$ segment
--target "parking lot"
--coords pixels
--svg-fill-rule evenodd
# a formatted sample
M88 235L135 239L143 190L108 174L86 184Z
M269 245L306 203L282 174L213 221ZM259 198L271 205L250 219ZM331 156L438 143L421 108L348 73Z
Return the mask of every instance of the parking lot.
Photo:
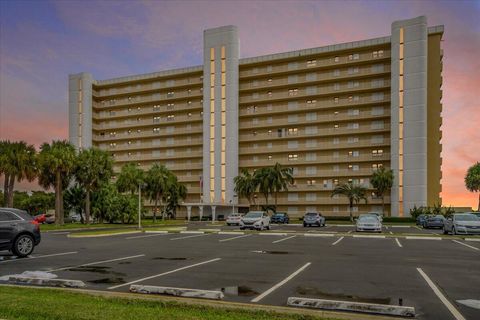
M84 281L90 289L127 292L131 284L137 284L224 291L226 301L285 306L288 297L303 297L397 305L402 298L403 305L415 307L418 319L470 319L480 319L480 310L458 301L480 299L480 242L445 238L441 239L439 230L422 230L411 226L387 227L380 236L376 234L355 234L351 225L328 226L320 229L291 225L275 226L272 232L237 234L238 228L213 226L197 223L189 226L189 232L214 229L222 233L135 233L95 238L69 238L69 232L56 232L44 233L42 242L30 258L15 259L6 252L0 253L0 276L31 271L50 271L60 278ZM426 233L433 234L422 239L415 237Z

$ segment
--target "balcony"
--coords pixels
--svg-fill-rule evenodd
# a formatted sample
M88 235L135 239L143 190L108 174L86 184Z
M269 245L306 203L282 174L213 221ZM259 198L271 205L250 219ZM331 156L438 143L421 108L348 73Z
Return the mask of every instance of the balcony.
M200 101L196 101L191 104L184 103L180 104L175 104L174 107L169 109L166 105L162 105L157 109L153 109L153 107L144 107L140 110L136 109L129 111L127 109L119 110L115 110L113 115L109 111L93 112L93 120L111 120L123 118L134 118L139 116L150 115L156 115L181 112L185 113L188 112L199 112L203 110L203 106Z
M340 163L350 163L355 164L359 162L379 162L390 161L390 153L385 153L381 156L374 156L370 154L360 155L356 157L346 155L344 156L332 157L334 156L318 156L313 160L304 160L305 155L301 153L299 155L299 159L295 161L288 161L287 151L284 151L285 153L282 158L275 157L271 160L265 159L258 159L257 161L244 159L239 159L240 167L260 167L271 166L277 162L281 163L285 166L315 165L319 164ZM298 150L292 150L291 153L296 153ZM266 158L264 151L264 158Z
M179 124L193 123L202 122L203 118L199 115L186 116L188 115L180 116L176 116L170 121L164 118L155 123L153 118L151 119L138 121L134 120L128 122L124 121L120 122L110 123L92 124L93 130L106 130L113 129L117 130L141 127L152 127L169 126Z
M92 138L95 143L98 143L104 141L112 142L122 140L128 140L140 138L148 138L167 137L189 135L202 135L203 130L203 126L196 126L188 129L184 126L182 127L178 127L172 132L168 132L165 128L161 128L160 132L153 132L153 130L143 131L139 133L137 132L133 132L129 135L127 132L119 133L114 136L107 135L101 136L103 135L94 134Z
M311 56L302 57L296 59L303 59L304 61L297 61L297 67L295 68L289 67L289 62L279 64L275 60L271 61L271 71L267 71L267 67L260 68L255 72L254 67L247 65L241 64L239 75L241 79L248 78L271 76L289 73L308 72L336 68L342 68L364 64L386 63L390 61L390 52L385 47L383 57L377 58L372 58L372 52L364 52L360 53L360 59L356 60L347 60L347 57L343 55L339 62L335 62L333 58L336 52L331 52L329 56L324 58ZM314 66L307 67L307 60L316 59L316 65ZM262 62L263 66L269 62Z

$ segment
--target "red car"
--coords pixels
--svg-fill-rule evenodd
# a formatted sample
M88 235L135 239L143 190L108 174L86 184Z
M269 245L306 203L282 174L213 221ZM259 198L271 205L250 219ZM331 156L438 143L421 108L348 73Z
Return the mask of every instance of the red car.
M46 215L44 214L40 214L34 217L34 221L35 221L40 224L45 223L46 221Z

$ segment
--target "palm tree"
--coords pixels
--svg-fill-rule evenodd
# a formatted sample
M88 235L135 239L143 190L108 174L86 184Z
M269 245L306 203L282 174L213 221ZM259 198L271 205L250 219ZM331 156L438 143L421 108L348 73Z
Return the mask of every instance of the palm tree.
M176 210L180 203L182 201L186 198L187 194L187 189L184 184L179 183L175 175L171 175L169 179L170 179L169 184L169 188L166 193L165 196L167 204L167 210L172 212L173 218L176 219Z
M258 186L259 192L263 194L265 198L265 208L268 209L269 205L269 196L273 191L273 186L274 176L273 171L271 167L264 167L266 168L261 168L255 171L254 174L255 184Z
M473 165L469 168L465 177L465 184L467 189L472 192L479 192L480 190L480 162L477 162L477 163ZM480 195L479 193L478 204L478 211L480 211Z
M349 183L344 184L336 186L331 195L332 197L336 195L342 195L347 197L349 201L349 206L350 220L353 221L353 217L352 212L354 202L355 203L359 203L363 199L367 204L366 192L366 188L349 182Z
M36 160L36 151L33 145L27 145L27 143L23 141L18 142L2 141L0 144L0 174L4 174L5 178L4 183L4 202L6 207L13 207L13 196L15 180L19 182L25 179L29 181L33 181L37 175Z
M53 187L55 191L55 204L56 224L64 224L63 195L63 189L69 184L76 162L76 154L74 146L67 141L54 141L50 144L46 143L42 144L40 152L38 156L39 174L39 182L42 187L47 188Z
M272 179L272 192L274 193L275 205L275 212L277 207L277 202L278 192L284 191L288 191L288 186L294 184L293 172L293 168L289 167L282 167L282 165L277 162L271 169L270 172Z
M73 210L80 215L81 223L85 222L83 212L85 208L85 203L86 193L83 187L77 184L76 184L65 190L64 198L64 206L66 211L69 212Z
M255 200L254 195L257 188L257 182L254 176L248 170L243 168L240 175L234 178L234 183L235 185L234 190L238 195L239 197L243 197L247 199L250 205L248 206L255 205Z
M144 174L143 170L139 168L137 164L133 163L127 163L122 167L121 171L116 180L116 184L118 191L123 192L130 192L133 196L138 189L139 185L143 183L144 179Z
M385 208L384 210L385 205L384 200L385 193L386 193L391 189L393 185L394 177L393 170L389 169L385 169L384 167L379 168L381 169L376 170L373 174L370 182L375 189L375 194L382 199L382 214L384 214Z
M153 221L156 222L156 217L159 200L162 206L163 205L162 201L164 197L164 195L167 191L169 186L169 179L172 174L164 165L160 165L156 163L148 170L145 181L146 183L146 193L149 199L154 202ZM164 213L163 218L164 220Z
M89 149L82 149L78 155L77 162L74 174L76 180L85 190L85 216L86 224L90 224L90 212L91 206L90 201L91 193L99 188L101 184L108 182L113 172L112 168L113 164L113 160L108 152L93 147Z

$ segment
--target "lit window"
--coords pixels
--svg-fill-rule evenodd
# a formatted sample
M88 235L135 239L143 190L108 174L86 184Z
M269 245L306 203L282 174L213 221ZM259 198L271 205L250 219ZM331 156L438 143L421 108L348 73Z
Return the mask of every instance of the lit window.
M159 123L160 121L160 116L154 116L153 119L154 124L155 123Z
M338 129L339 128L339 124L334 124L334 129Z
M267 81L267 82L271 83L273 81L270 77Z
M272 130L269 129L268 131L268 135L271 135L272 134Z
M290 89L288 90L289 96L296 96L298 93L298 88L293 88L295 89Z
M316 60L308 60L307 63L307 67L312 67L316 66Z
M167 110L172 110L174 107L174 103L168 103L167 106Z
M268 155L268 160L272 160L272 155Z
M175 117L174 115L168 115L167 117L167 121L174 121Z
M296 154L289 154L288 156L288 160L291 161L297 161L298 159L298 155Z
M298 133L298 128L288 128L288 135L297 135Z
M335 56L334 58L334 62L339 62L340 58L339 60L339 56Z
M317 101L315 100L307 100L306 103L309 104L316 104Z
M267 93L268 97L272 97L272 91L268 91Z
M160 128L156 127L157 128L153 128L153 132L156 133L160 133Z
M192 115L192 113L190 112L186 115L189 117L193 116Z
M339 98L338 97L334 97L334 103L337 104L339 102Z
M167 98L170 98L174 96L174 92L172 91L173 92L168 92L167 94Z

